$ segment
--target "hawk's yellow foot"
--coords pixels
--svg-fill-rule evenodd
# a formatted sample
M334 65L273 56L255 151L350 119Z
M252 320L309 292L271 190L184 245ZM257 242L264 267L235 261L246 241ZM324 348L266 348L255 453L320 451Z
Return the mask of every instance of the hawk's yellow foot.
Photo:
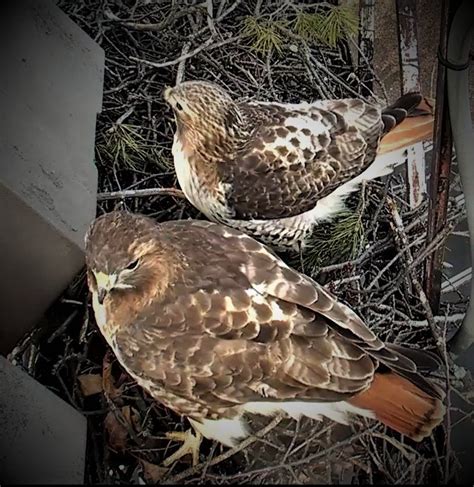
M189 429L185 432L170 432L166 433L166 437L172 440L184 442L183 444L178 450L163 461L163 465L167 467L188 454L192 454L192 462L195 467L199 462L199 452L202 439L202 435L197 432L194 433L192 429Z

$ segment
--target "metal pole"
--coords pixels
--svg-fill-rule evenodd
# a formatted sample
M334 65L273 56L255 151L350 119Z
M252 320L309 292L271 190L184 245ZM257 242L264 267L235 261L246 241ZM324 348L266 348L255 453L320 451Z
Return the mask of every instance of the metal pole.
M435 118L434 127L434 145L429 196L429 205L427 237L429 243L443 227L446 222L449 193L449 181L452 157L452 135L447 100L447 82L446 67L438 62ZM444 246L435 252L427 259L425 269L425 290L434 313L439 311ZM443 59L447 59L448 38L451 15L450 0L443 0L440 30L439 51L440 55Z
M469 102L469 70L455 70L449 69L447 74L449 107L454 144L456 151L457 161L465 198L467 218L471 240L471 262L474 262L474 167L473 163L474 155L474 134ZM469 55L472 37L474 33L474 2L470 0L465 0L461 4L454 16L449 35L448 54L448 60L452 63L461 65L469 59ZM462 326L453 339L451 351L457 356L461 355L471 347L471 354L474 349L474 281L471 280L471 289L470 304Z

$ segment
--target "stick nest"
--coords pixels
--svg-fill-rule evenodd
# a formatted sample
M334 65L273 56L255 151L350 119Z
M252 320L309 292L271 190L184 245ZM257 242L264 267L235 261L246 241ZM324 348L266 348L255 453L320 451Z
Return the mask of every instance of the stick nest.
M376 99L372 90L377 80L356 43L357 15L327 2L216 1L198 2L135 1L121 0L79 2L60 0L59 6L103 47L106 56L103 109L98 118L95 162L99 171L99 214L119 207L147 214L161 221L202 216L176 192L154 191L158 188L177 188L171 156L174 123L161 95L164 87L185 79L208 79L227 87L236 98L289 102L326 98L359 97ZM253 430L267 432L263 437L255 436L235 453L205 440L199 466L191 469L185 458L168 470L160 462L179 446L164 438L165 431L186 430L190 425L153 400L124 373L110 353L95 324L83 272L45 316L44 322L15 349L10 358L88 417L89 435L86 479L88 483L241 483L442 483L451 477L455 460L445 440L449 428L416 445L373 421L358 419L350 428L325 421L277 419L251 418ZM305 254L281 256L297 268L313 276L356 310L384 340L442 352L450 373L438 379L452 387L461 387L446 352L446 340L467 304L462 296L443 304L441 316L433 318L419 285L426 257L442 244L465 212L452 201L450 215L434 246L426 243L427 203L413 211L407 206L405 180L399 173L386 182L371 182L349 201L348 210L332 225L321 225ZM116 199L123 190L131 197Z

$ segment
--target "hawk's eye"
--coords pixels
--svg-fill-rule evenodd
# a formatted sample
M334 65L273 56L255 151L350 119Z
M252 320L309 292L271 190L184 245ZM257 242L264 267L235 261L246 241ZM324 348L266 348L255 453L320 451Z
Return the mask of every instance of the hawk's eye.
M130 271L134 270L138 267L139 261L139 259L137 259L133 261L124 269Z
M183 106L178 102L176 102L176 106L175 104L177 110L180 111L184 110L183 109Z

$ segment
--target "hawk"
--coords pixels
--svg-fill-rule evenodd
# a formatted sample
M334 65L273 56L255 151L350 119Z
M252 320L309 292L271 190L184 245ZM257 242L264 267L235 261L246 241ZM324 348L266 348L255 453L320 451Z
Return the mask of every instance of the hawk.
M302 248L318 222L332 218L343 209L346 197L358 188L361 182L389 174L395 164L404 161L403 154L407 146L430 137L433 129L433 118L430 107L420 94L408 93L385 109L360 99L321 100L310 103L289 104L262 102L236 102L221 86L205 81L189 81L165 89L164 98L173 109L177 126L172 149L178 181L187 199L210 220L237 228L278 249L284 250Z
M382 342L364 323L358 315L312 279L290 268L268 247L236 229L208 221L188 220L157 223L149 217L125 212L112 212L96 218L86 235L87 277L97 324L124 369L154 398L178 414L188 418L196 433L171 433L172 437L186 442L165 464L191 452L196 463L202 435L231 447L249 434L245 419L246 413L272 415L282 412L293 418L304 416L320 420L322 416L346 424L354 414L377 419L396 431L416 441L423 439L441 422L444 414L443 391L422 374L439 365L436 355Z

